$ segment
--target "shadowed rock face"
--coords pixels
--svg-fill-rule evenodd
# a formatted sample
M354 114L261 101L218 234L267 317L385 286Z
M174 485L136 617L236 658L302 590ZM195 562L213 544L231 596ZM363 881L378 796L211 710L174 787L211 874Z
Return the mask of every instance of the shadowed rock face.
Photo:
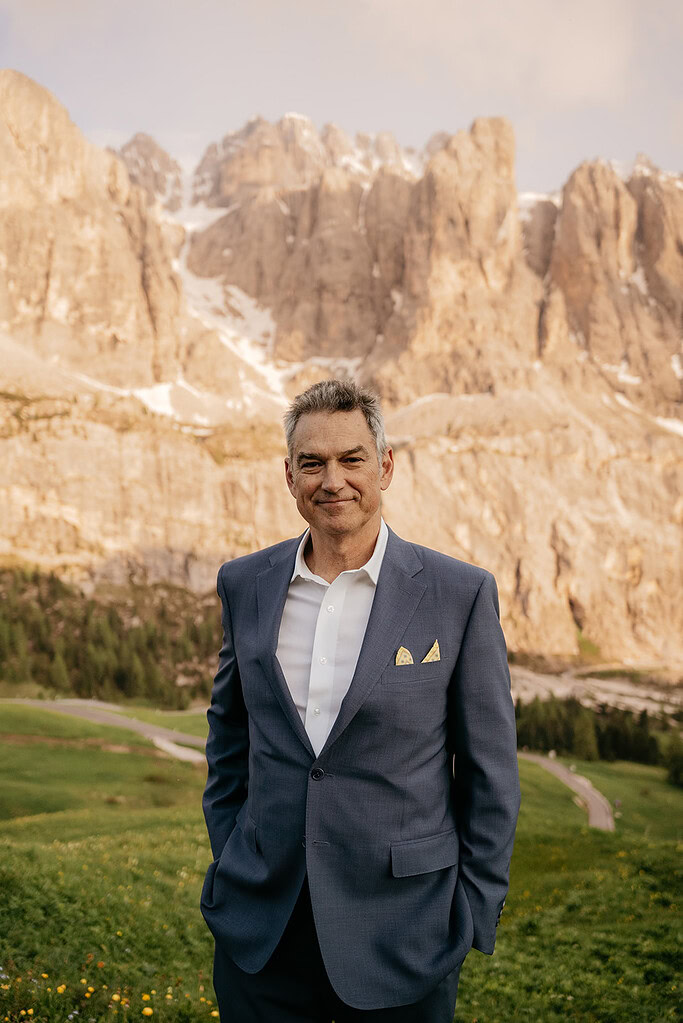
M640 159L626 181L604 162L580 165L557 198L518 199L515 185L513 131L501 118L477 120L468 132L433 137L422 155L403 151L389 135L350 137L331 124L319 134L308 119L288 114L275 126L258 118L206 151L185 194L178 165L147 136L137 136L115 156L87 143L54 97L15 71L0 73L0 555L38 562L80 579L169 579L200 589L212 587L221 561L298 533L303 527L283 481L280 415L289 396L321 376L349 372L381 389L398 468L384 505L388 522L402 535L491 569L498 580L503 625L510 649L568 656L578 652L579 630L607 659L683 663L681 526L683 522L682 428L683 182Z
M93 373L113 384L150 384L182 364L181 288L170 267L163 226L149 212L143 191L132 184L121 161L87 142L59 104L44 90L18 72L2 71L0 75L0 199L4 215L0 220L0 324L45 359L64 358L84 373Z
M551 281L563 292L567 323L590 355L595 366L609 381L628 383L628 396L642 407L668 415L675 414L681 400L681 378L672 370L672 359L680 355L682 322L683 258L678 248L683 240L683 192L678 181L652 174L645 166L635 171L627 186L608 165L598 163L579 166L565 186L562 207L558 215L550 267Z

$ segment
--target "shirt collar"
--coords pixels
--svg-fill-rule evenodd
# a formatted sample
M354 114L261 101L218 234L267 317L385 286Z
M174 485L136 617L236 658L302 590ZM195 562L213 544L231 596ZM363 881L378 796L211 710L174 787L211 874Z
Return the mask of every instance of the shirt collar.
M349 574L364 571L373 583L376 586L388 539L388 528L382 516L378 536L373 553L367 562L356 570L348 570L342 574ZM304 534L297 549L294 568L290 581L291 582L298 577L327 586L331 585L325 579L311 572L304 558L304 550L310 534L310 527Z

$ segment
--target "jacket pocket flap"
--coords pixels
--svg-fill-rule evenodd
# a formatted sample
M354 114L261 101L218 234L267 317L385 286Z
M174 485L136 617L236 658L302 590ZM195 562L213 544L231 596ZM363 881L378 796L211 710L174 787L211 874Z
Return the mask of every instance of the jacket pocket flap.
M427 837L399 842L391 844L391 863L393 876L398 877L409 876L449 867L458 863L459 853L458 837L455 828L448 831Z

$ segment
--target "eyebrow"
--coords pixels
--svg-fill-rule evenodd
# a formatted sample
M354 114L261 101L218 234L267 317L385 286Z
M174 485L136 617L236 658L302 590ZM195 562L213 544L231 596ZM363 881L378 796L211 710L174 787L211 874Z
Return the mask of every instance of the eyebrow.
M300 452L297 457L297 464L307 460L325 461L322 455L315 453L308 453ZM363 445L359 445L354 448L342 452L336 457L341 458L349 456L358 453L367 454L367 450Z

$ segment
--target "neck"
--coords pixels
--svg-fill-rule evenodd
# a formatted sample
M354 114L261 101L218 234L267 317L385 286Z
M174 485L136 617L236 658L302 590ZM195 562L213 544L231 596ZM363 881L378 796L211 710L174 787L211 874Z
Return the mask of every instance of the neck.
M310 536L304 551L304 557L307 565L312 572L331 583L341 572L360 568L371 558L377 541L381 524L380 512L364 525L361 530L352 534L330 534L311 529Z

